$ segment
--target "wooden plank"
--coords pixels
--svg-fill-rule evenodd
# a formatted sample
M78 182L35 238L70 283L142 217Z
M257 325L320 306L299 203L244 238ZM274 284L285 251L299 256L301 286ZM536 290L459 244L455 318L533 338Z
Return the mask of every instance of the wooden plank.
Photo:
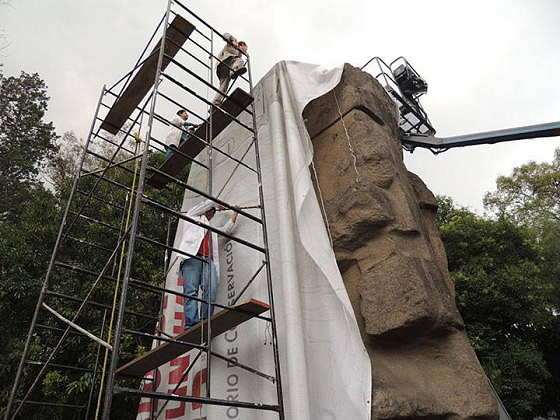
M168 362L190 350L195 347L166 342L140 357L129 362L116 370L117 375L127 376L141 378L149 371L154 369ZM213 315L211 324L212 328L212 338L216 337L246 321L268 310L270 305L257 300L251 299L251 300L235 305L235 308L241 309L246 312L239 312L225 309ZM205 341L207 332L206 328L207 320L174 337L175 340L198 344ZM200 337L202 332L205 337Z
M159 52L161 44L161 40L159 40L148 59L144 63L132 79L122 94L113 105L101 125L101 128L115 135L123 125L127 119L154 85L156 75ZM167 38L165 44L164 53L173 58L186 41L195 28L192 24L177 14L167 29ZM167 67L171 59L164 56L162 63L162 71Z
M179 150L188 156L193 160L206 147L204 143L198 139L200 138L208 142L207 135L209 120L205 120L194 132L195 136L190 136L181 146ZM232 116L237 117L246 107L252 103L253 99L251 95L237 87L230 96L225 100L221 106L222 109ZM175 152L174 155L165 161L159 169L164 172L174 176L191 160ZM232 122L233 118L215 107L212 116L212 138L215 138ZM150 185L157 188L161 188L172 180L163 174L155 173L147 180Z

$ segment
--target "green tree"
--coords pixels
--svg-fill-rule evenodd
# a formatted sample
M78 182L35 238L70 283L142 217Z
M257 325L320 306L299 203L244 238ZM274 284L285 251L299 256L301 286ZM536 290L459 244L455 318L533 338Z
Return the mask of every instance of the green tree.
M2 376L13 380L61 219L83 149L83 142L72 133L64 133L59 147L52 124L43 121L48 102L45 84L38 76L22 73L20 78L2 78L2 87L0 137L2 192L6 193L2 204L0 222L0 310L7 315L0 325L0 351L3 355L0 370ZM130 201L134 196L106 181L99 181L94 195L102 200L85 201L86 195L100 179L94 174L86 176L82 173L71 211L81 213L106 225L90 223L71 214L56 260L98 273L107 260L127 217ZM91 376L89 372L50 368L29 399L35 400L79 404L87 400ZM163 271L163 250L139 239L136 249L132 277L161 286L165 277ZM55 359L57 364L91 368L96 362L96 345L89 339L72 334ZM55 267L50 279L49 291L79 299L85 297L95 277ZM158 211L144 206L141 213L139 234L165 244L167 237L168 219ZM130 289L127 309L157 316L161 296L141 289ZM60 336L60 332L41 329L32 339L29 360L45 360ZM86 155L83 172L95 171L105 167L115 148L99 141L92 145L92 153ZM138 160L129 162L122 168L110 168L106 174L107 178L129 187L135 185L138 169ZM76 323L100 337L103 311L99 306L89 306ZM66 409L25 406L22 417L33 419L52 418L75 418ZM149 340L127 334L123 336L122 357L129 360L151 344ZM112 279L104 279L95 289L92 300L102 305L112 305L115 283ZM177 188L149 192L151 197L177 209L181 204L182 192ZM49 294L46 301L67 317L72 317L80 303ZM126 397L115 402L113 411L116 418L134 418L136 401ZM153 319L128 315L126 328L153 333L156 324ZM66 327L42 311L39 320L41 324L57 328ZM0 389L0 407L5 407L12 381L4 381ZM117 262L111 265L106 275L117 278L121 253L119 248ZM38 370L37 366L25 365L25 377L30 380ZM162 154L155 153L149 157L156 167L163 159ZM130 150L143 145L129 140L126 145ZM121 151L115 160L119 161L131 156ZM137 387L139 383L131 382L128 386ZM112 138L117 144L122 138Z
M542 403L553 390L554 377L541 338L555 334L552 290L554 285L542 272L543 250L533 231L529 228L518 225L513 219L502 218L495 220L480 217L465 209L453 207L449 210L450 199L443 200L446 216L439 225L448 256L450 273L456 284L457 304L464 318L468 335L488 376L492 381L513 417L517 419L531 419L538 414L544 414L554 405Z
M514 169L510 176L502 176L497 179L496 191L486 194L484 201L486 208L498 216L511 218L533 229L543 249L543 270L546 277L553 279L556 285L557 303L557 310L560 311L560 147L555 152L552 162L537 163L533 161Z
M497 188L496 192L487 193L484 199L484 203L487 209L492 210L499 216L506 215L513 218L518 222L532 226L544 226L552 221L560 223L560 147L555 150L553 161L540 163L532 161L514 169L511 176L499 176L496 182Z
M52 122L45 122L44 118L49 98L46 93L46 83L36 74L29 74L22 72L19 77L6 77L0 74L0 189L3 199L0 204L0 220L17 217L22 204L30 198L33 191L33 187L37 185L37 177L47 161L55 154L58 148L56 142L57 138Z
M0 310L5 316L0 326L0 351L3 355L0 373L5 377L13 376L13 368L17 363L31 313L20 309L34 308L36 295L54 239L55 228L53 221L58 213L57 201L51 192L46 190L38 178L41 169L46 161L57 151L56 137L52 123L43 121L48 101L45 83L35 74L22 73L19 77L5 77L0 74L0 189L2 196L0 207ZM7 389L3 387L0 393L2 400L6 397Z
M514 169L510 176L502 176L497 179L496 191L486 194L484 201L486 208L499 217L509 218L525 226L534 233L541 249L540 258L540 276L551 284L553 289L552 294L551 310L556 316L550 320L550 324L537 339L539 345L543 352L549 371L553 373L552 377L547 381L546 390L541 403L541 411L554 410L560 415L560 393L556 390L560 389L560 186L560 148L556 148L551 162L543 162L539 163L532 161Z

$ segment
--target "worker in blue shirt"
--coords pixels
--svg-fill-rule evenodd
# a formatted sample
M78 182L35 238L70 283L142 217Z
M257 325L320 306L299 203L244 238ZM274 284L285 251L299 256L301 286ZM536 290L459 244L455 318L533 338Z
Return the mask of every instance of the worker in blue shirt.
M171 128L166 137L166 159L168 159L174 155L174 148L180 148L182 144L186 141L189 136L187 131L192 131L197 125L187 121L189 116L185 110L181 109L177 111L176 115L171 122Z

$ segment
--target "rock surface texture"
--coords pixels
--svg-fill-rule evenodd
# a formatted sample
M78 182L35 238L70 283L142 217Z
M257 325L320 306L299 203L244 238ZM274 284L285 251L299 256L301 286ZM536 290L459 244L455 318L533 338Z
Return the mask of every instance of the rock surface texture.
M318 190L322 197L338 263L356 315L365 345L370 355L373 375L372 406L372 419L427 420L498 419L496 402L483 371L465 334L463 322L455 304L454 285L449 276L445 251L435 223L437 206L434 196L418 176L408 171L404 165L398 132L396 107L380 84L370 75L346 64L341 82L334 90L310 103L303 112L314 146Z

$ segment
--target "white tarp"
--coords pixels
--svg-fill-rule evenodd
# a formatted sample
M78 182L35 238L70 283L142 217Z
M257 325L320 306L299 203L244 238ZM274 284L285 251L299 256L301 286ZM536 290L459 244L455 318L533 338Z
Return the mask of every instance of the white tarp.
M369 359L362 342L350 302L335 260L309 171L313 149L301 115L305 104L334 88L340 80L343 67L327 70L315 65L293 62L280 62L271 69L255 87L255 106L262 171L266 213L286 419L309 420L341 419L368 420L371 412L371 372ZM265 320L253 319L213 340L211 349L274 377L274 368L270 325ZM276 404L276 387L270 381L213 357L211 371L211 397L229 400ZM220 284L217 302L231 305L265 258L263 254L235 241L220 241ZM258 205L257 178L251 171L215 151L212 156L213 173L212 192L226 202L240 206ZM173 401L167 404L158 419L278 419L277 413L228 407L204 406ZM251 143L251 134L234 122L213 142L215 146L240 159ZM157 382L159 392L171 392L198 352L192 352L158 369ZM205 355L199 361L179 387L179 395L205 395ZM165 300L165 320L162 326L168 334L178 334L182 324L182 298L170 295ZM233 235L262 245L261 227L256 223L241 215ZM253 298L268 303L265 273L263 269L239 301ZM174 254L170 260L174 262L167 279L167 288L182 291L178 273L180 255ZM207 188L207 175L205 169L193 167L188 181L200 188ZM187 210L204 198L188 192L183 203L183 211ZM150 403L144 399L137 420L149 419ZM254 152L251 148L243 162L255 168ZM178 247L186 222L180 222L175 240ZM213 226L222 224L227 214L219 213L212 221ZM251 116L243 112L240 118L251 127ZM259 210L247 210L258 217ZM156 413L163 408L160 400Z

